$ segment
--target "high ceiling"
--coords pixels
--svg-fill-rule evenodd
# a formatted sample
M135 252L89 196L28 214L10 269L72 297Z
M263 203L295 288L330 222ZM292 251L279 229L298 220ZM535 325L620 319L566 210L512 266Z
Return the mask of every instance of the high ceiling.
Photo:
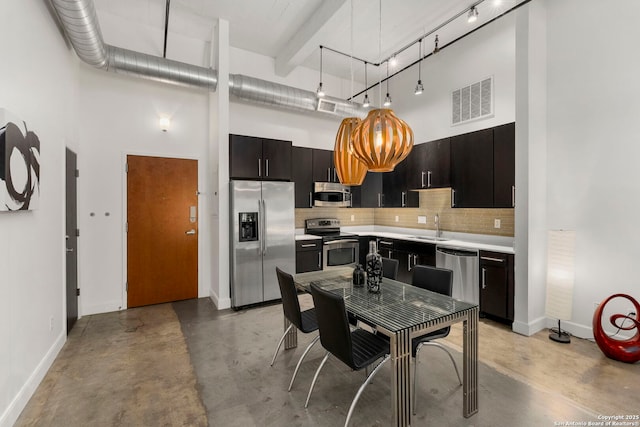
M229 22L230 42L232 46L275 58L277 74L285 76L298 66L319 70L321 45L376 63L389 58L425 34L433 33L424 38L423 53L432 52L436 33L442 46L524 0L396 0L350 0L172 0L170 4L169 37L174 33L209 41L217 18L223 18ZM104 12L141 24L164 29L166 0L94 0L99 17ZM323 72L347 78L351 75L351 65L348 57L323 50ZM419 52L417 43L397 55L398 61L397 70L417 60ZM364 81L364 66L361 62L353 61L354 79ZM472 24L467 23L467 10L476 3L479 13L478 20ZM377 78L377 71L372 66L368 79ZM448 23L450 19L460 14L458 18ZM105 41L110 43L106 34ZM167 56L172 57L169 49Z

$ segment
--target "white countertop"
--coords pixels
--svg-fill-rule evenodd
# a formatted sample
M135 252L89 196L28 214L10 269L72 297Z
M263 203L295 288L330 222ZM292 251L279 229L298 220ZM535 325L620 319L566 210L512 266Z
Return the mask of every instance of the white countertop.
M346 227L342 226L341 231L353 233L362 236L370 236L435 244L439 247L485 250L511 254L515 253L513 245L513 237L507 237L448 232L443 232L442 237L447 240L435 240L435 232L432 230L426 230L405 228L370 226ZM304 234L304 230L296 231L296 240L301 240L319 238L315 236Z

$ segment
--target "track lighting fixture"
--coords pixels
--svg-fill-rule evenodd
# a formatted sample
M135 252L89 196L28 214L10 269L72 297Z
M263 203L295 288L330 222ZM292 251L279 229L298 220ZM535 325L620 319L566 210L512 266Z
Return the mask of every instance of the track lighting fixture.
M322 66L323 64L322 61L323 47L321 44L320 49L320 81L316 92L317 96L317 97L321 98L325 96L325 93L323 89L322 76Z
M392 102L391 99L389 92L389 65L390 65L388 61L387 64L387 72L386 87L387 91L386 96L384 101L383 106L388 107L390 106Z
M395 55L391 57L390 62L390 66L392 67L396 67L398 63L397 60L396 56Z
M435 54L439 52L439 46L438 48L439 39L437 34L435 37L434 43L434 47L433 54Z
M424 88L422 83L421 80L421 72L422 50L422 39L420 39L419 42L419 50L418 67L419 73L418 77L418 81L414 92L415 95L419 95L423 93Z
M468 23L472 23L476 21L478 17L478 11L474 5L469 11L468 14Z
M370 106L370 103L367 91L368 90L367 71L367 63L366 61L364 62L365 68L365 93L363 101L363 107L366 108Z

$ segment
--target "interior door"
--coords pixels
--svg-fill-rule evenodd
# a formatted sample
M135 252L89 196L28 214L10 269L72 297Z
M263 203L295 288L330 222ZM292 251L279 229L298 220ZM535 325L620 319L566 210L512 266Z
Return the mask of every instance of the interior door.
M193 298L198 296L198 254L197 199L198 167L196 160L139 156L128 155L127 160L127 302L128 308Z
M66 266L66 296L67 334L71 331L78 317L78 301L77 258L77 240L78 236L77 225L77 158L76 153L67 148L66 153L65 178L66 194Z

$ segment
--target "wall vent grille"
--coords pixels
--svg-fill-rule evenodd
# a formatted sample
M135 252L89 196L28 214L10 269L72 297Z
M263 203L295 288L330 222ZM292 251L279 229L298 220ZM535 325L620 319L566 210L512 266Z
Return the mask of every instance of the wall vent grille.
M451 96L452 104L452 125L456 125L475 120L493 116L493 76L453 91Z
M319 98L318 102L317 111L319 111L329 113L333 113L336 111L337 105L335 102L333 102L320 98Z

